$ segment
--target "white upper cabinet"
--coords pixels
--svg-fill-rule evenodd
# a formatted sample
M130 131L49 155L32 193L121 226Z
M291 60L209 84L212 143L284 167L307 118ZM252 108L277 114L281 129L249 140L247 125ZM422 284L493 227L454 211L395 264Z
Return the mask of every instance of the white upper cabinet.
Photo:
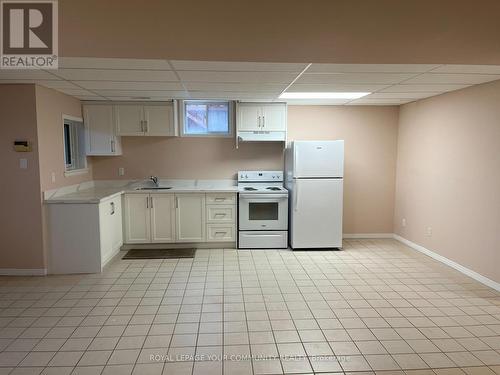
M144 135L144 127L143 110L143 106L141 105L123 104L125 105L115 105L115 110L117 125L117 130L119 135L124 136L139 136Z
M105 104L83 104L83 110L86 139L86 154L95 156L104 155L121 155L121 146L120 137L116 137L116 125L113 107L113 105Z
M287 128L287 107L286 103L237 103L237 132L254 131L258 131L262 132L269 131L280 131L285 132Z
M287 127L287 109L286 104L282 103L276 104L263 104L261 108L262 112L262 125L261 129L265 131L286 131Z
M175 106L173 102L165 102L167 103L144 104L116 104L115 109L117 124L118 134L122 136L176 136L177 134L175 123L175 115L174 110Z
M261 124L261 107L258 105L249 104L245 103L239 103L237 113L237 127L239 131L259 131Z

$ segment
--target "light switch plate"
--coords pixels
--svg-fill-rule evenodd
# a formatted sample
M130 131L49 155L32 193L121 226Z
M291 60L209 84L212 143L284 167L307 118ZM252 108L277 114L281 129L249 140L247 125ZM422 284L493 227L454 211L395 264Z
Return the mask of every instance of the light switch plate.
M125 172L125 169L122 167L121 166L118 170L118 175L120 176L124 176Z
M19 159L19 165L20 169L27 169L28 167L28 160L26 158L23 158Z

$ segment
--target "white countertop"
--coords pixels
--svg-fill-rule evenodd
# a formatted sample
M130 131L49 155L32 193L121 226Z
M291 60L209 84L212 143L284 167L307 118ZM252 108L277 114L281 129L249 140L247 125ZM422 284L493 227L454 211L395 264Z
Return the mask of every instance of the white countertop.
M145 194L154 192L155 194L182 193L238 193L238 188L235 180L175 180L161 179L158 184L162 187L171 187L171 189L159 190L136 190L140 187L151 187L154 185L147 181L93 181L71 186L44 192L44 202L47 204L66 204L70 203L75 204L79 203L86 204L90 203L94 204L102 201L125 193L130 194Z

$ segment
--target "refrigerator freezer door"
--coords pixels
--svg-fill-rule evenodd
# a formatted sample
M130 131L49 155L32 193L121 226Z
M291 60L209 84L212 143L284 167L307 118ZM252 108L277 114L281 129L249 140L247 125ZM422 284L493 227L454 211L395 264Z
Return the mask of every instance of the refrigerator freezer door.
M344 140L338 140L336 141L295 141L293 144L293 178L312 178L339 177L343 177L344 153Z
M343 200L343 179L294 179L291 191L290 214L290 244L293 249L322 248L342 248L342 222Z

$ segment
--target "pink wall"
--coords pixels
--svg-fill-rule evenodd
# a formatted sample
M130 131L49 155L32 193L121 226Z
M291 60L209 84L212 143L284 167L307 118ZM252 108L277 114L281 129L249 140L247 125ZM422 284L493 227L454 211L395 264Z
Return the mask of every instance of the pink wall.
M41 188L44 191L64 186L77 184L92 179L92 163L89 157L88 159L89 172L81 175L69 176L64 175L65 168L64 164L63 115L68 115L73 117L82 118L81 101L75 98L45 87L36 86L36 107L38 134ZM52 182L52 173L55 173L55 182Z
M341 139L345 140L344 212L344 233L352 234L373 233L393 233L393 223L398 124L398 106L290 106L288 112L288 131L290 140L311 140L326 139L330 140Z
M395 212L395 232L405 238L477 272L500 283L500 88L500 80L401 106L399 127L396 205ZM427 227L432 227L432 235L427 235ZM402 226L402 218L406 218L406 227Z
M156 175L161 177L179 179L235 179L237 170L270 169L283 170L283 146L279 143L249 143L241 144L239 149L235 149L235 142L234 138L184 137L173 138L157 137L122 137L123 156L115 157L93 157L94 179L118 179L118 167L125 167L124 179L141 179L151 175Z
M37 123L35 101L35 85L0 85L0 153L2 178L0 182L0 236L2 243L2 249L0 259L0 268L37 269L44 268L44 262L42 240L42 215L37 134ZM29 140L33 146L33 151L28 153L18 153L13 150L13 143L15 139ZM19 158L26 158L28 162L28 169L19 169Z

